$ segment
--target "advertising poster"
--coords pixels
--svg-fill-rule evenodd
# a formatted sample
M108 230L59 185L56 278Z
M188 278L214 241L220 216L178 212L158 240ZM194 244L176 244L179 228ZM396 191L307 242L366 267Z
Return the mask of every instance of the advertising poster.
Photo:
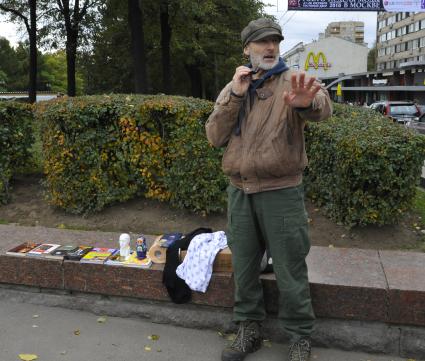
M338 11L384 11L383 1L390 2L392 1L388 0L288 0L288 10L309 10ZM404 2L401 0L391 0L394 2ZM402 10L405 11L411 11L409 10Z
M288 10L311 10L318 11L316 10L331 11L376 11L399 12L421 12L425 11L425 0L288 0Z
M386 11L391 12L421 12L425 11L425 1L423 0L384 0L383 4Z

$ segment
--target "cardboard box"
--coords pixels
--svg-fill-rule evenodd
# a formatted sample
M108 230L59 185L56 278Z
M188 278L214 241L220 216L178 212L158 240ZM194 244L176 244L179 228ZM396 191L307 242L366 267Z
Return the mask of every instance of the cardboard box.
M232 255L229 247L226 247L217 254L213 265L213 272L226 272L231 273L233 272L232 263ZM182 250L180 253L180 260L183 261L184 257L185 257L187 252L186 250Z

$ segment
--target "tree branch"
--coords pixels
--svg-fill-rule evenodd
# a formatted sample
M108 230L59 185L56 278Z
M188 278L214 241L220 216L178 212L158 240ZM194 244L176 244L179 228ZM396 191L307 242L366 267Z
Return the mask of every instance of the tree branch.
M5 6L0 4L0 9L1 9L6 12L10 12L19 18L24 21L26 27L29 34L31 29L28 21L28 17L25 16L20 12L15 9L11 8Z

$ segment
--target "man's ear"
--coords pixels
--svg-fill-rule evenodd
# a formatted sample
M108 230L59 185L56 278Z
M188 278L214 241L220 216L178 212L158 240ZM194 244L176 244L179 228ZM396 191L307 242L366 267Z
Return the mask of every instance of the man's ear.
M244 50L243 51L245 56L249 57L250 53L249 52L249 44L247 44L244 48Z

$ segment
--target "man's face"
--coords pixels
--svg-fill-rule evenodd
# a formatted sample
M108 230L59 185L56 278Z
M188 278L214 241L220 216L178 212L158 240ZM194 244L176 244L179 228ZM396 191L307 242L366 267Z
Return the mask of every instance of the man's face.
M247 44L244 50L245 55L249 56L253 68L259 68L264 70L268 70L274 67L278 63L279 59L279 47L280 41L279 37L275 36L269 36L258 41L250 42Z

